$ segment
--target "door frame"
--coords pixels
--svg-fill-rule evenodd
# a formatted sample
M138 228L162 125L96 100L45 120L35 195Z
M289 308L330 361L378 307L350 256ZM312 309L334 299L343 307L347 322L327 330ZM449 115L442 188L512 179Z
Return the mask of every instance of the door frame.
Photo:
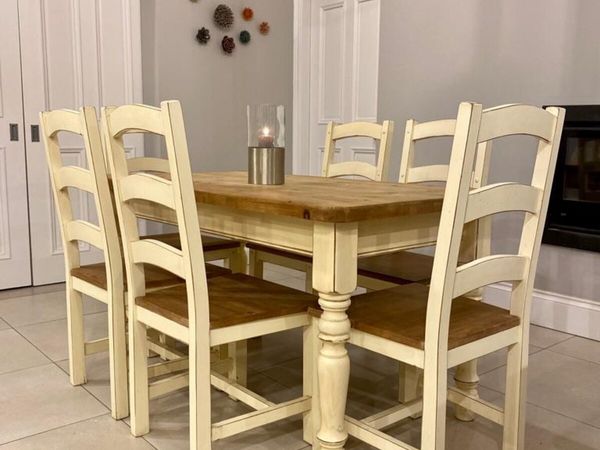
M293 174L306 175L310 173L310 152L306 150L310 147L310 80L311 76L310 69L311 37L311 0L294 0L294 23L293 64Z

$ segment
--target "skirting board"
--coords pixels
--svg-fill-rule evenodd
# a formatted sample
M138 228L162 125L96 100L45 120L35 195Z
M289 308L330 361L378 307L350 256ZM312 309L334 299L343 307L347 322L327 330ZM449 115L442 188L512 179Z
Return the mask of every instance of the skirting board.
M577 298L534 289L531 322L536 325L591 339L600 341L600 302ZM509 308L510 286L504 282L487 287L484 297L484 302L504 308Z

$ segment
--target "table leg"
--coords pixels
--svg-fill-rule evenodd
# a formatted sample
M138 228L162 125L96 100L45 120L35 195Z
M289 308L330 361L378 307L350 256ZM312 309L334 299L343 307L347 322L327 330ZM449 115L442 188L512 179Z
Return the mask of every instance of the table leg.
M350 305L350 298L357 286L357 224L334 224L316 223L314 228L313 249L313 287L319 294L319 303L323 311L319 324L319 338L323 343L318 357L319 401L321 422L317 437L322 449L343 449L348 436L344 423L350 368L350 363L345 344L349 338L350 322L346 313Z

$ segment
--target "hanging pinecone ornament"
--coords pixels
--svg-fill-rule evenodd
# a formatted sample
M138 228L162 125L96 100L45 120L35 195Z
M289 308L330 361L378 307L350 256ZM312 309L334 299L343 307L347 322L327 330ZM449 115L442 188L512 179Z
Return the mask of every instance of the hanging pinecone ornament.
M242 30L244 31L240 32L239 39L242 44L247 44L249 43L251 39L251 34L246 30Z
M242 17L245 19L243 20L249 21L253 18L254 14L253 8L245 7L242 12Z
M228 54L231 54L235 48L235 43L233 38L231 37L225 36L222 41L221 45L224 52Z
M230 7L224 4L219 4L216 8L214 12L214 16L213 16L215 24L220 28L226 30L230 28L233 24L234 20L234 16L233 12Z
M265 22L260 23L259 28L260 33L263 35L268 35L270 31L270 26L268 22L264 21Z
M197 41L201 44L207 44L210 39L210 32L207 28L203 27L202 28L198 30L196 37Z

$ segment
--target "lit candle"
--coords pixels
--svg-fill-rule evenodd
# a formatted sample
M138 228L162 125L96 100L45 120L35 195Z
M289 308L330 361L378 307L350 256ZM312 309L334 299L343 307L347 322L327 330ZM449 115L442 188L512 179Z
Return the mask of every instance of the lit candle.
M258 141L259 147L273 147L274 141L274 137L270 135L270 130L269 128L265 126L266 127L262 128L261 133L258 137Z

